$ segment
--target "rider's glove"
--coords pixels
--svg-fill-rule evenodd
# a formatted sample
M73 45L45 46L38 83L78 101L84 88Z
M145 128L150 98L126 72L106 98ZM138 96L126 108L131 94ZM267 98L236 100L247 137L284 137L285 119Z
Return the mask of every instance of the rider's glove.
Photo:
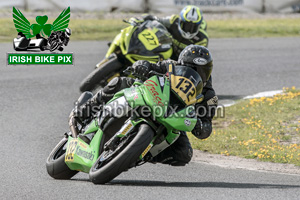
M73 114L76 119L82 122L87 119L90 119L92 115L92 108L91 101L89 101L84 104L80 106L76 105L73 111Z
M197 122L193 130L192 129L192 134L199 139L205 139L209 137L212 131L212 129L211 122L209 120L205 120L205 118L202 122L198 117Z
M152 20L150 21L157 20L157 17L149 14L144 15L142 16L145 21L148 20Z
M150 62L144 60L140 60L136 62L132 65L132 66L134 74L135 74L145 77L149 72L151 68L150 63Z
M169 59L167 60L160 61L156 64L159 68L163 68L163 69L167 68L168 70L168 67L170 64L177 65L177 61Z
M102 109L101 108L102 91L97 92L92 98L88 99L84 104L80 105L80 97L79 100L75 103L75 107L73 110L73 114L75 118L82 122L86 120L88 120L92 119L93 115Z

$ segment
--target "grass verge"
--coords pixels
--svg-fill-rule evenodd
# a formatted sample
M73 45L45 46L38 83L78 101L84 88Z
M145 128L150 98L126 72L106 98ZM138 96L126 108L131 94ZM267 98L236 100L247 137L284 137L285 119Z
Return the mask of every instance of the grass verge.
M222 154L227 156L231 155L245 158L249 158L272 162L294 164L300 167L300 90L296 90L293 86L293 88L284 88L284 94L279 94L269 98L265 97L247 100L243 100L235 105L226 108L226 114L225 118L214 119L213 123L214 127L212 135L207 139L203 140L198 140L191 134L189 134L193 148L217 154Z
M225 38L248 37L285 37L300 36L300 18L284 18L282 19L240 19L218 20L208 20L208 33L210 38ZM72 40L112 40L115 35L123 28L127 26L127 24L123 23L121 19L71 19L69 27L73 30ZM0 30L1 34L0 38L0 42L11 41L17 35L12 19L8 18L0 18ZM32 23L36 22L33 18L28 20ZM53 19L49 19L49 22L53 22Z

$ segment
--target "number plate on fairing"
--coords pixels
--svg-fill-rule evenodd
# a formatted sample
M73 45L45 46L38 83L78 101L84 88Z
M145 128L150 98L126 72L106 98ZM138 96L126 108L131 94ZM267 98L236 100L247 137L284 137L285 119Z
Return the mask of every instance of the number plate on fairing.
M69 162L74 160L74 155L78 141L78 139L74 139L70 141L68 145L67 151L65 157L65 162Z
M173 91L184 101L186 105L190 105L195 103L196 101L196 88L192 81L185 77L179 76L171 75L171 86Z

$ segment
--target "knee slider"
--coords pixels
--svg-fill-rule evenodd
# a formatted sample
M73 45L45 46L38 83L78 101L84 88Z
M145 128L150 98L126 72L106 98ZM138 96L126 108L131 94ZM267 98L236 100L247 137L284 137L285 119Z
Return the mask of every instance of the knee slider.
M183 166L187 164L191 161L193 153L193 149L190 147L186 149L180 153L181 154L176 155L176 162L175 162L170 165L177 166Z

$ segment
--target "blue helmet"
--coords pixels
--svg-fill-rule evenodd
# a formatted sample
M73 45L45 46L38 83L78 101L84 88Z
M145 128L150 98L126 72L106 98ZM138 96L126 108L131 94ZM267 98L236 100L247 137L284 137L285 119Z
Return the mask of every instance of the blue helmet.
M195 6L190 5L183 8L180 13L180 20L178 24L178 28L182 36L187 39L190 39L196 36L199 31L199 28L201 23L203 19L202 13L199 8Z

